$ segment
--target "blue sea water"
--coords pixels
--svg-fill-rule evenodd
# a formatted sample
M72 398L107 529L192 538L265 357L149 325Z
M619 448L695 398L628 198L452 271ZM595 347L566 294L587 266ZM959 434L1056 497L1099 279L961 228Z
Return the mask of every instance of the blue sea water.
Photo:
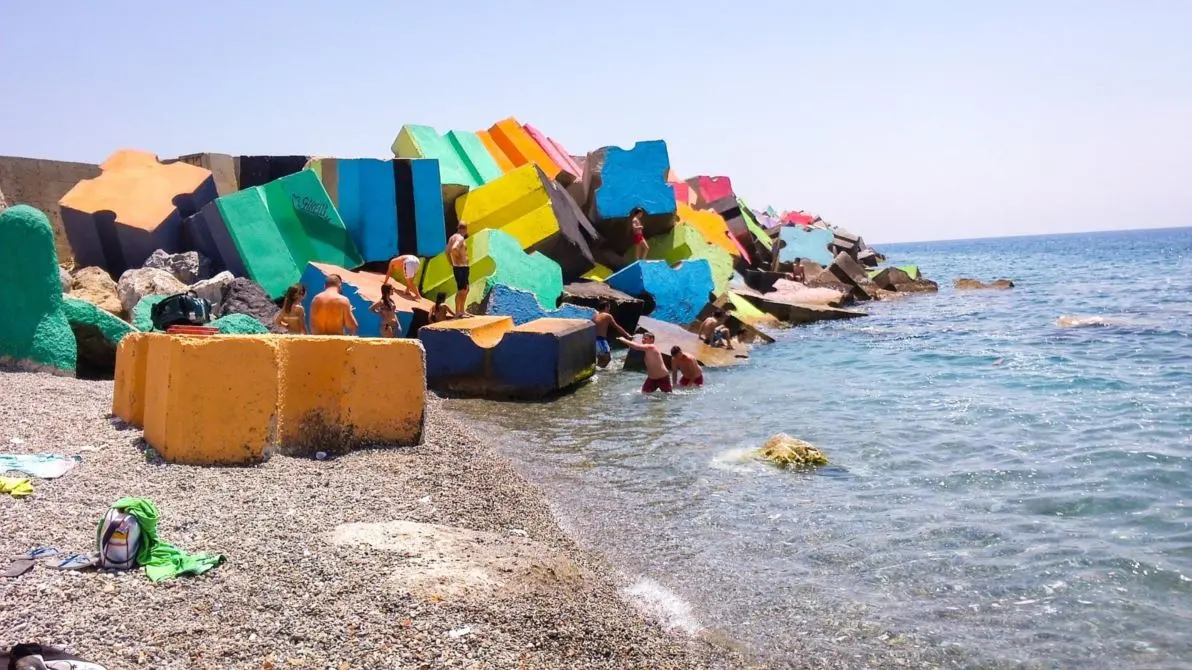
M776 331L777 344L754 349L749 366L707 372L708 388L669 397L641 397L641 375L610 369L572 395L542 405L452 401L455 411L504 429L504 450L547 492L563 522L588 546L602 553L641 589L687 607L682 628L719 632L776 665L1121 668L1188 667L1192 658L1192 228L894 245L881 248L896 263L914 263L941 285L940 293L871 305L868 318ZM779 431L809 441L825 451L833 464L809 473L779 471L750 459L748 453ZM955 291L951 279L1011 277L1017 286L1009 291Z

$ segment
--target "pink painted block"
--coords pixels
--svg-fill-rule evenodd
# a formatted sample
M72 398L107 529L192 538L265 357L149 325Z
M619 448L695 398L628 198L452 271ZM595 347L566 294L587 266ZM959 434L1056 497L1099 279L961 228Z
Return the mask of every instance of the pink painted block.
M694 178L696 182L695 186L703 203L711 203L729 197L735 197L730 178L726 176L711 177L705 176L699 176ZM688 180L689 185L693 180Z
M557 179L562 185L567 186L582 177L582 171L566 151L561 150L560 146L531 125L523 124L524 129L546 153L561 169Z
M676 201L686 204L694 206L692 189L687 183L679 181L681 182L669 182L674 189L675 193Z

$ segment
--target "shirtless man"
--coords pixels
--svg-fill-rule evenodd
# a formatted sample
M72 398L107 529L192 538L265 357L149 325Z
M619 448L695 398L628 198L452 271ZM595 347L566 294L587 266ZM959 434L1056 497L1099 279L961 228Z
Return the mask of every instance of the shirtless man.
M460 221L457 226L457 232L449 238L447 245L447 254L452 266L457 292L455 298L455 314L457 318L465 314L464 308L469 289L469 274L468 255L466 241L468 232L466 221Z
M338 275L332 274L327 276L324 290L312 299L310 315L311 332L316 335L341 335L345 334L356 335L358 327L350 301L341 292L342 278Z
M408 295L415 299L420 300L421 296L414 283L414 279L419 269L421 261L416 255L406 254L394 257L389 263L384 284L389 284L391 279L403 282Z
M703 378L702 369L695 357L685 352L678 345L671 348L672 367L671 378L672 384L677 383L680 388L703 386ZM681 372L682 378L678 378Z
M631 348L643 352L647 375L647 379L641 389L641 393L650 393L657 390L667 393L672 393L671 376L661 353L654 344L655 338L654 334L648 331L642 334L642 343L638 343L625 337L618 338L622 343Z
M611 350L608 340L608 336L610 327L616 330L623 337L629 338L630 334L621 327L610 313L610 302L603 299L598 305L597 312L592 318L596 328L596 343L597 365L601 368L605 368L611 360Z
M705 344L715 347L723 347L731 350L734 348L732 344L729 329L723 324L726 314L723 309L716 309L713 314L702 322L699 328L698 335Z

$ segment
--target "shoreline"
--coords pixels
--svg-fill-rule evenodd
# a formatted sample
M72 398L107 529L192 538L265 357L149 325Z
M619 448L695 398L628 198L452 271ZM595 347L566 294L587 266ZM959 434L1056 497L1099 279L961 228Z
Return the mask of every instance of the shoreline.
M149 497L161 511L160 537L186 551L225 553L228 562L203 575L153 584L138 570L116 573L59 571L40 563L21 577L0 580L0 593L11 606L0 612L5 645L32 641L63 646L112 670L138 663L157 668L302 668L417 667L636 668L749 667L735 651L664 629L629 604L613 568L562 530L544 493L429 392L424 443L416 447L361 450L327 462L278 456L256 467L205 468L154 463L138 446L142 431L109 420L112 383L3 370L6 392L0 400L0 436L8 453L80 454L84 462L58 480L33 480L34 496L0 501L8 532L0 540L0 553L6 558L43 545L69 553L93 551L95 525L111 503L125 495Z

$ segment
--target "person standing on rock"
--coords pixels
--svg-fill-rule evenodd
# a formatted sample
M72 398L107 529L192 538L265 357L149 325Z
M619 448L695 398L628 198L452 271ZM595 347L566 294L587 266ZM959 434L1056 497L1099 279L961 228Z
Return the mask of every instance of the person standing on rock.
M410 254L396 256L389 262L384 285L388 285L391 279L403 283L409 296L416 300L420 300L421 296L414 282L421 264L420 260L416 255Z
M633 243L637 260L642 260L646 258L649 252L649 245L646 241L644 234L644 229L643 218L646 211L640 207L635 207L630 213L633 238Z
M673 391L670 374L662 355L655 345L655 335L647 330L642 336L642 343L638 343L624 336L617 339L632 349L643 352L647 375L647 379L641 389L641 393L651 393L658 390L669 394Z
M312 332L316 335L357 335L358 325L354 315L352 306L348 298L342 294L342 278L336 274L327 275L324 291L312 298L310 318Z
M466 245L468 230L466 221L460 221L457 226L457 232L449 238L447 245L447 254L452 266L457 292L455 298L455 318L462 318L465 314L464 308L469 289L469 266L467 244Z
M380 332L382 337L389 338L398 337L399 322L397 316L397 309L393 297L394 287L386 282L381 288L381 299L370 306L370 311L379 315L381 319Z
M276 325L283 327L290 334L305 334L309 332L306 321L306 315L302 303L306 294L306 288L301 284L294 284L285 291L282 307L274 321Z
M596 328L596 343L597 365L601 368L605 368L611 360L611 350L608 340L609 329L612 328L619 332L622 337L630 337L629 333L622 328L609 311L611 307L609 300L603 300L598 303L597 313L592 318Z

